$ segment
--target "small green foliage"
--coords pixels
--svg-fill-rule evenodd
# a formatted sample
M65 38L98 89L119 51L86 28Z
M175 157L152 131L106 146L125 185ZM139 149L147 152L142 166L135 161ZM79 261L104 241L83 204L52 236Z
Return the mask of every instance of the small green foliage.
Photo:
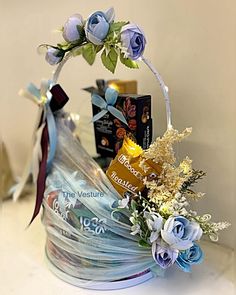
M95 46L96 53L100 52L103 48L103 45L99 45Z
M65 51L69 51L73 46L73 44L68 42L65 42L57 44L58 49L64 50Z
M131 202L131 207L132 211L135 211L137 209L137 205L136 201L132 199Z
M73 55L74 57L82 54L83 48L84 47L77 47L73 49Z
M193 219L199 224L202 229L204 234L208 236L209 236L210 239L215 242L218 241L218 237L219 233L218 232L222 230L227 229L230 225L230 223L226 222L211 222L211 215L209 214L205 214L202 216L197 216Z
M120 59L121 63L128 67L129 68L138 69L139 67L137 63L129 58L125 58L123 53L121 54L120 55Z
M122 21L120 22L115 22L111 23L108 34L106 38L106 40L110 40L117 36L120 32L123 26L127 24L128 24L128 22Z
M145 241L146 240L140 239L139 242L139 246L147 248L150 248L150 244Z
M115 72L116 64L117 66L118 55L115 49L112 47L108 53L107 55L106 53L106 49L103 50L101 57L103 65L110 71L113 73Z
M78 25L76 27L79 33L80 38L81 42L85 37L85 35L84 28Z
M206 173L201 170L194 170L193 169L192 174L188 179L188 180L184 182L182 186L181 191L182 192L186 191L187 189L191 187L206 175Z
M96 56L96 46L94 44L90 43L87 44L82 47L82 55L86 61L87 61L89 65L92 65L94 63Z

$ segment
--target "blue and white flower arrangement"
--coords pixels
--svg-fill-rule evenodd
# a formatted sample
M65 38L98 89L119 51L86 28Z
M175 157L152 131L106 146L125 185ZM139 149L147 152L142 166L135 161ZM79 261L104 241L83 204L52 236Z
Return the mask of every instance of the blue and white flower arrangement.
M145 178L146 191L132 196L129 195L119 203L115 211L119 211L128 210L130 214L131 234L137 236L141 247L150 248L153 258L158 266L164 270L175 264L182 270L186 272L190 272L193 265L200 264L203 260L204 255L198 243L203 235L209 236L212 241L218 241L218 231L227 228L230 224L227 222L211 223L211 216L207 214L200 216L194 211L190 209L190 200L198 200L205 195L200 192L195 192L191 189L193 185L206 174L200 170L194 170L192 167L192 162L187 156L183 161L178 164L174 153L173 144L180 141L191 133L191 128L184 129L184 132L180 133L172 128L166 131L161 139L159 136L154 143L143 153L144 158L149 159L160 165L162 170L157 179L149 180Z
M123 64L130 68L139 68L136 60L141 57L145 49L146 39L143 31L135 24L123 21L116 22L114 21L115 17L114 9L112 7L105 12L99 11L92 13L85 21L80 14L75 14L68 18L61 31L64 41L55 46L44 44L40 47L47 47L46 58L47 62L52 65L59 64L67 54L69 52L73 51L73 55L82 55L85 60L91 65L94 63L97 53L101 52L101 59L104 66L113 73L114 73L118 60L118 57Z

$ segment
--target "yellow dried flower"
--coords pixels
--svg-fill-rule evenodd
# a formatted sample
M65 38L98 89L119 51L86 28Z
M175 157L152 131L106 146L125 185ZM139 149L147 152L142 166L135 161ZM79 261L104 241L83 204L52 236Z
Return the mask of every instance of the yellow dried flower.
M170 129L165 132L162 138L158 137L155 142L151 144L149 148L144 152L144 157L147 159L151 159L155 162L160 164L165 163L173 164L176 160L174 154L173 148L173 144L182 140L186 137L190 135L192 131L192 128L187 128L181 133L174 129Z
M175 198L175 195L180 191L183 184L191 175L192 171L192 161L187 157L177 166L175 165L176 161L173 148L173 144L180 141L186 137L190 134L192 130L191 128L187 128L181 134L177 130L171 129L166 131L162 138L159 137L143 154L144 158L151 159L162 166L162 171L158 178L158 181L151 181L149 182L145 179L144 183L149 190L148 195L149 200L158 206L166 204Z
M180 167L183 173L190 176L192 173L192 160L187 157L180 163Z

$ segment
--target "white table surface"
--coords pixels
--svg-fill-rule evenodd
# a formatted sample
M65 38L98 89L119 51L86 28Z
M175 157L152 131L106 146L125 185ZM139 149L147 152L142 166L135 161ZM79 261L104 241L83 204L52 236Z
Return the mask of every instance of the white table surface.
M137 295L141 294L150 295L184 294L193 295L197 294L202 295L232 295L236 293L235 253L231 250L216 244L206 242L202 242L201 245L205 253L205 260L200 266L194 266L192 274L187 274L174 268L168 272L165 278L159 278L153 279L141 285L126 289L114 291L94 291L77 288L62 281L53 275L47 268L44 257L45 232L39 218L25 231L25 227L30 219L33 211L34 199L29 197L23 199L16 203L10 201L5 201L2 205L0 216L1 220L0 227L0 251L1 255L0 268L0 294L5 295L38 294L42 295L79 294L122 294Z

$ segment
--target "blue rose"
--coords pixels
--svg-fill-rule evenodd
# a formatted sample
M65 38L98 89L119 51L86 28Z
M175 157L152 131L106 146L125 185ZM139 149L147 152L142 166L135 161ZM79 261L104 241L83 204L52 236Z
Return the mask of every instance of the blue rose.
M114 19L114 9L112 8L105 12L98 11L89 16L89 17L85 25L85 30L86 38L91 42L96 45L101 45L103 44L103 40L105 39L107 35L109 30L110 24Z
M63 28L63 38L68 42L74 42L80 40L82 36L81 37L80 27L82 32L83 23L83 19L81 15L79 14L74 14L68 19Z
M172 248L180 250L185 250L193 246L193 241L198 240L201 238L202 234L202 230L199 225L199 224L193 221L189 221L189 220L182 216L173 217L173 216L168 218L164 225L164 227L161 231L161 235L163 240Z
M176 261L176 263L182 270L186 272L190 272L191 270L191 266L196 264L200 264L203 260L204 256L202 251L200 247L195 243L194 242L193 246L186 250L182 252L180 252L178 257Z
M146 43L146 39L144 33L137 25L133 24L128 24L124 26L123 27L121 31L121 40L122 46L126 51L126 52L125 56L133 60L135 60L139 58L143 54L145 47Z
M54 65L58 64L62 60L64 56L64 52L58 49L51 47L49 49L48 47L45 58L46 60L50 65Z
M154 242L152 245L152 254L155 261L161 268L165 269L169 267L174 264L178 256L178 250L174 249L171 248L167 245L163 243L159 244L158 242Z

